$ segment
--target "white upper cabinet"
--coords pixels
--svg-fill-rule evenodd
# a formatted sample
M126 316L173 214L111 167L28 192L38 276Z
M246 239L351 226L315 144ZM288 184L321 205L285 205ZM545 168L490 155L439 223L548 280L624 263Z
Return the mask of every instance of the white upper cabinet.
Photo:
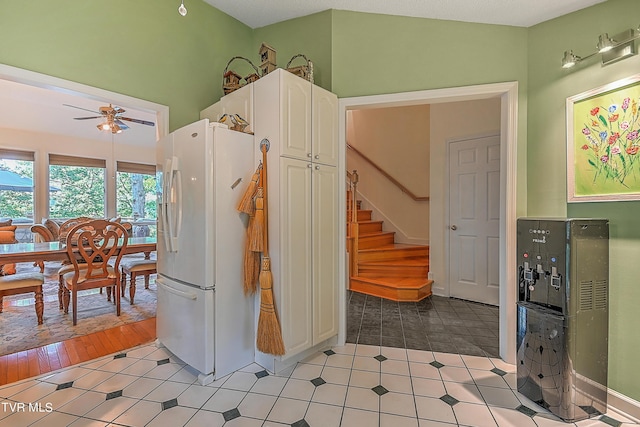
M338 100L336 95L320 87L314 85L312 88L312 145L311 149L313 162L336 166L338 161Z
M222 97L219 102L212 105L201 111L200 115L200 119L208 118L211 121L217 122L225 114L233 115L237 114L250 124L245 128L245 132L253 132L253 85L249 84L229 94ZM231 127L233 124L229 121L225 122Z
M312 87L311 83L296 76L288 72L277 72L276 75L279 79L282 120L281 124L282 128L282 139L280 147L280 155L305 160L311 160L312 156Z

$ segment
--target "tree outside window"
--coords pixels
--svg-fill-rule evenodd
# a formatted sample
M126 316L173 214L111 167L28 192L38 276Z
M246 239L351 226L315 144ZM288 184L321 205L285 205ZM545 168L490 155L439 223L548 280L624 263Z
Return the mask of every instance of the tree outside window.
M105 217L105 170L101 168L90 167L64 166L51 165L50 170L50 185L61 189L51 194L50 199L50 217L64 219L82 216L91 217Z
M156 221L157 217L156 196L156 187L155 166L129 163L119 161L117 164L117 214L124 220L129 221L133 224L132 234L137 237L156 236Z

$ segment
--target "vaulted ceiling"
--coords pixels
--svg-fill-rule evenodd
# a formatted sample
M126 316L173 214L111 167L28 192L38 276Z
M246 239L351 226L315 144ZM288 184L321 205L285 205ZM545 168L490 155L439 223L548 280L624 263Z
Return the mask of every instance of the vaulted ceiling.
M249 26L255 28L330 9L344 10L415 17L527 27L600 3L606 0L268 0L205 0L206 2L230 15ZM184 0L187 8L190 0Z

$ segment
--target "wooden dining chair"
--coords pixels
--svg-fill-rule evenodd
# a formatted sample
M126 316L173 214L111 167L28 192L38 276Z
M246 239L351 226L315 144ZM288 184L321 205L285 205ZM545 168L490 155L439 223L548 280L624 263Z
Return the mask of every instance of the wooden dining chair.
M157 273L157 262L155 258L146 258L132 257L121 260L121 296L124 296L125 289L126 287L127 275L129 275L129 290L130 304L133 306L136 289L136 277L141 275L144 276L144 288L149 290L150 275Z
M42 287L44 280L43 274L33 272L35 273L19 273L7 276L0 276L0 314L2 311L3 297L13 295L34 292L35 300L35 308L38 325L43 324L43 311L44 307L43 298L43 291Z
M78 224L69 230L66 240L67 252L74 268L63 275L64 293L63 297L64 313L68 313L70 299L72 304L73 320L73 325L77 325L77 317L78 291L103 287L110 288L114 297L116 308L116 314L120 316L120 293L117 288L120 284L119 264L128 243L128 236L123 226L115 222L99 219Z

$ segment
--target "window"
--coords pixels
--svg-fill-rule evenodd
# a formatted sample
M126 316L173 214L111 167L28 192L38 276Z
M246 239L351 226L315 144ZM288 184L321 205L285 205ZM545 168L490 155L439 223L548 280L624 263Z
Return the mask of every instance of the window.
M105 181L106 161L102 159L92 159L50 154L49 159L49 173L50 187L59 189L50 193L50 218L67 219L81 216L96 217L105 217Z
M123 221L129 221L133 224L132 233L134 237L156 236L156 221L157 217L156 196L156 172L155 165L148 165L117 161L117 187L116 191L117 215L122 217Z
M34 152L0 149L0 220L12 218L12 225L19 226L16 230L16 239L21 242L32 242L32 235L29 228L33 222L34 212L34 190L33 186L34 160Z

